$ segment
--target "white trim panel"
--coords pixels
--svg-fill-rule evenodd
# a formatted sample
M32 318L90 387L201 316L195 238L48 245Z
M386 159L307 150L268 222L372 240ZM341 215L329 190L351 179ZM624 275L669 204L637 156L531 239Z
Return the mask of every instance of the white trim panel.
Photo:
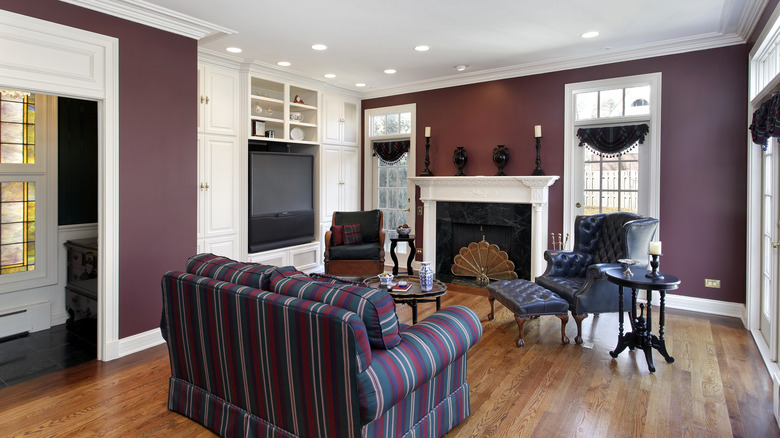
M119 357L122 357L162 344L166 342L162 336L160 328L156 328L151 330L127 337L119 340L116 347Z

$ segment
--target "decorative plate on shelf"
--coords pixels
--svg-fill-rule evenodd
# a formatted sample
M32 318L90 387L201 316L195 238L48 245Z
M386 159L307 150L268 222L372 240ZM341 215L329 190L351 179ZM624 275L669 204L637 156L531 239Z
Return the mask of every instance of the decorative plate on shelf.
M290 132L290 136L292 140L299 141L304 139L304 132L301 128L295 127L297 128L293 128Z

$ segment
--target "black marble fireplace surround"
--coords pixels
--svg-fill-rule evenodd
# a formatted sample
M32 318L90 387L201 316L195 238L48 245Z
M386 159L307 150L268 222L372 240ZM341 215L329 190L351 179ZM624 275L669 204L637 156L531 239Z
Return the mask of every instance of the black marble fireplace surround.
M486 242L498 245L501 250L506 251L510 259L515 265L515 271L521 279L530 279L531 261L531 204L526 204L455 202L436 202L436 252L435 271L437 279L450 283L476 285L474 278L453 276L451 269L454 257L460 249L472 242L479 242L484 235Z

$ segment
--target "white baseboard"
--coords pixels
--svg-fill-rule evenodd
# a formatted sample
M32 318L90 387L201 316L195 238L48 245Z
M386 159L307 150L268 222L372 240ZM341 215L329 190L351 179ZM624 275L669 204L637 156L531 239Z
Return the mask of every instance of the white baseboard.
M121 339L118 342L118 357L122 357L159 345L165 342L159 327L151 330Z
M668 293L666 295L665 306L669 308L730 317L740 318L746 327L746 308L745 304L685 296ZM658 305L660 301L659 294L654 293L652 297L652 305ZM646 301L646 295L645 291L640 291L637 299Z

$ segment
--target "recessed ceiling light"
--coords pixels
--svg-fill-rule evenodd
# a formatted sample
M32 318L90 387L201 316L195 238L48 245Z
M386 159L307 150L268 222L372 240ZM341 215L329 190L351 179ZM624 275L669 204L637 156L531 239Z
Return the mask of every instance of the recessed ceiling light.
M589 31L582 34L581 35L582 38L593 38L599 35L599 32L595 31Z
M331 79L336 77L336 75L331 73L327 73L329 74L325 74L324 77L327 78Z
M277 65L284 67L288 67L291 66L291 63L287 61L281 61L277 62Z
M356 83L355 86L358 87L364 87L367 85L364 83Z
M420 52L424 52L430 50L430 47L426 45L419 45L413 48L415 49L415 50Z
M228 50L226 51L233 53L241 53L242 51L243 50L237 47L229 47L225 49Z
M323 44L315 44L310 47L314 50L321 51L328 49L327 48L327 46Z
M460 72L464 71L469 67L466 65L459 65L455 67L456 70Z
M390 74L395 74L397 71L394 69L387 69L383 71L385 72L383 73Z

